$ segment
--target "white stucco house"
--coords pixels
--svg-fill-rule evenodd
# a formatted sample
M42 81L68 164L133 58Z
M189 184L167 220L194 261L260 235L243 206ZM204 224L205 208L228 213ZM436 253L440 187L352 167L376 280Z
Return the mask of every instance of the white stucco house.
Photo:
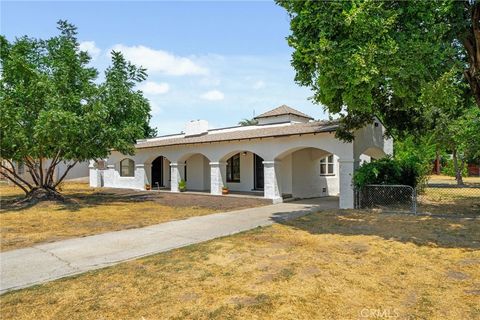
M280 202L287 198L305 198L331 196L338 196L340 208L354 208L354 192L352 186L352 174L361 162L391 154L393 150L393 141L384 137L384 128L378 120L356 132L353 143L346 143L335 138L336 122L322 121L314 121L310 116L287 106L283 105L254 118L259 124L251 126L237 126L218 129L209 129L207 121L203 120L192 121L186 124L185 132L138 141L135 146L136 152L134 156L127 156L115 151L101 163L90 162L90 186L97 187L129 188L144 190L148 184L153 189L163 189L178 193L180 180L185 180L188 191L202 191L217 195L222 195L222 187L227 186L231 192L257 194L274 202Z

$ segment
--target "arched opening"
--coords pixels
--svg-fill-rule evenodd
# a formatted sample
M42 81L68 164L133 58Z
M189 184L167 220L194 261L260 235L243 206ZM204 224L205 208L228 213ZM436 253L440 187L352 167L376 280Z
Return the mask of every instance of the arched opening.
M259 155L251 151L238 150L229 153L222 157L220 161L226 163L224 182L230 191L241 193L250 193L263 192L264 188L264 168L263 163L264 159Z
M194 153L192 154L187 154L180 158L177 162L179 165L177 170L179 170L180 178L186 182L186 187L187 191L210 192L210 160L204 155L200 153Z
M150 178L152 189L157 189L157 190L161 189L170 188L170 162L165 156L159 156L153 160L151 166L151 173Z
M339 193L339 157L332 152L322 149L311 147L298 147L282 152L274 159L279 162L278 169L279 184L283 198L293 197L294 198L311 198L331 196L337 196Z

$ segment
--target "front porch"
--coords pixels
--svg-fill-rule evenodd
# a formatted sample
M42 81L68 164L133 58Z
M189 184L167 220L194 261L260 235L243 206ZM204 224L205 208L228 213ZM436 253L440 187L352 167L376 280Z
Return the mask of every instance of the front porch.
M90 179L90 185L118 188L130 188L140 190L150 189L177 193L184 190L198 194L222 195L222 189L227 188L231 197L262 197L274 203L282 202L286 199L301 199L334 196L338 196L340 208L354 208L354 193L352 183L354 171L362 162L381 157L391 152L391 141L383 140L383 127L373 126L360 130L355 141L348 143L340 141L330 132L310 132L286 136L258 138L252 134L246 135L243 139L220 141L233 131L228 131L197 136L154 140L147 143L138 143L135 156L127 156L114 151L106 161L106 167L101 170L92 161ZM282 134L302 125L279 126L278 132ZM246 133L264 129L245 129L236 129ZM312 130L308 125L305 129ZM201 141L193 143L189 141Z

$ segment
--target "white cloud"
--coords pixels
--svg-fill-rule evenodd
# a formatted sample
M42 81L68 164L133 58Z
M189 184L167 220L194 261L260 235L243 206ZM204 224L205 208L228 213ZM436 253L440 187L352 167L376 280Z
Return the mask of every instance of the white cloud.
M100 54L101 53L101 49L97 47L94 41L82 41L84 42L80 42L79 47L81 51L87 51L92 58L92 59L96 59Z
M155 50L141 45L137 46L125 46L121 44L117 44L111 49L117 51L121 51L124 55L126 59L137 65L140 65L146 68L149 73L157 72L175 76L188 75L206 75L209 71L208 69L199 65L191 59L186 57L176 56L166 51L160 50Z
M145 94L154 95L159 95L167 93L170 89L170 88L169 84L164 82L158 83L151 81L147 81L139 86L139 89L142 90Z
M266 85L264 81L260 80L258 81L256 81L253 86L253 88L257 90L260 89L264 88Z
M225 99L224 98L224 94L220 91L216 90L212 90L207 92L206 92L200 96L203 99L213 101L217 101Z
M150 100L151 114L153 115L157 115L163 113L163 108L155 101Z

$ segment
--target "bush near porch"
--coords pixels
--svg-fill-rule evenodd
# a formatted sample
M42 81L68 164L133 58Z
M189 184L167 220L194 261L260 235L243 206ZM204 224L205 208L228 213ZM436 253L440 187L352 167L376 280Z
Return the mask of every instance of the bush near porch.
M354 183L355 187L360 188L366 185L373 184L407 185L415 188L424 181L426 177L421 168L414 159L407 159L399 160L388 157L362 164L354 174Z
M455 219L378 214L354 210L334 210L312 214L287 223L279 224L133 261L109 268L2 295L0 305L4 318L40 319L58 318L79 319L275 319L362 319L367 314L398 314L398 319L478 319L480 315L479 301L480 297L480 224L474 219Z
M262 199L256 199L213 197L208 195L190 195L167 193L133 191L135 190L101 188L101 189L90 188L87 184L75 183L66 183L62 190L69 200L65 203L51 202L42 202L32 206L24 207L18 207L13 204L23 196L22 191L18 188L4 184L0 185L0 227L1 233L0 250L2 251L31 246L37 243L56 241L69 238L125 229L137 228L164 222L225 211L265 205L271 203Z

